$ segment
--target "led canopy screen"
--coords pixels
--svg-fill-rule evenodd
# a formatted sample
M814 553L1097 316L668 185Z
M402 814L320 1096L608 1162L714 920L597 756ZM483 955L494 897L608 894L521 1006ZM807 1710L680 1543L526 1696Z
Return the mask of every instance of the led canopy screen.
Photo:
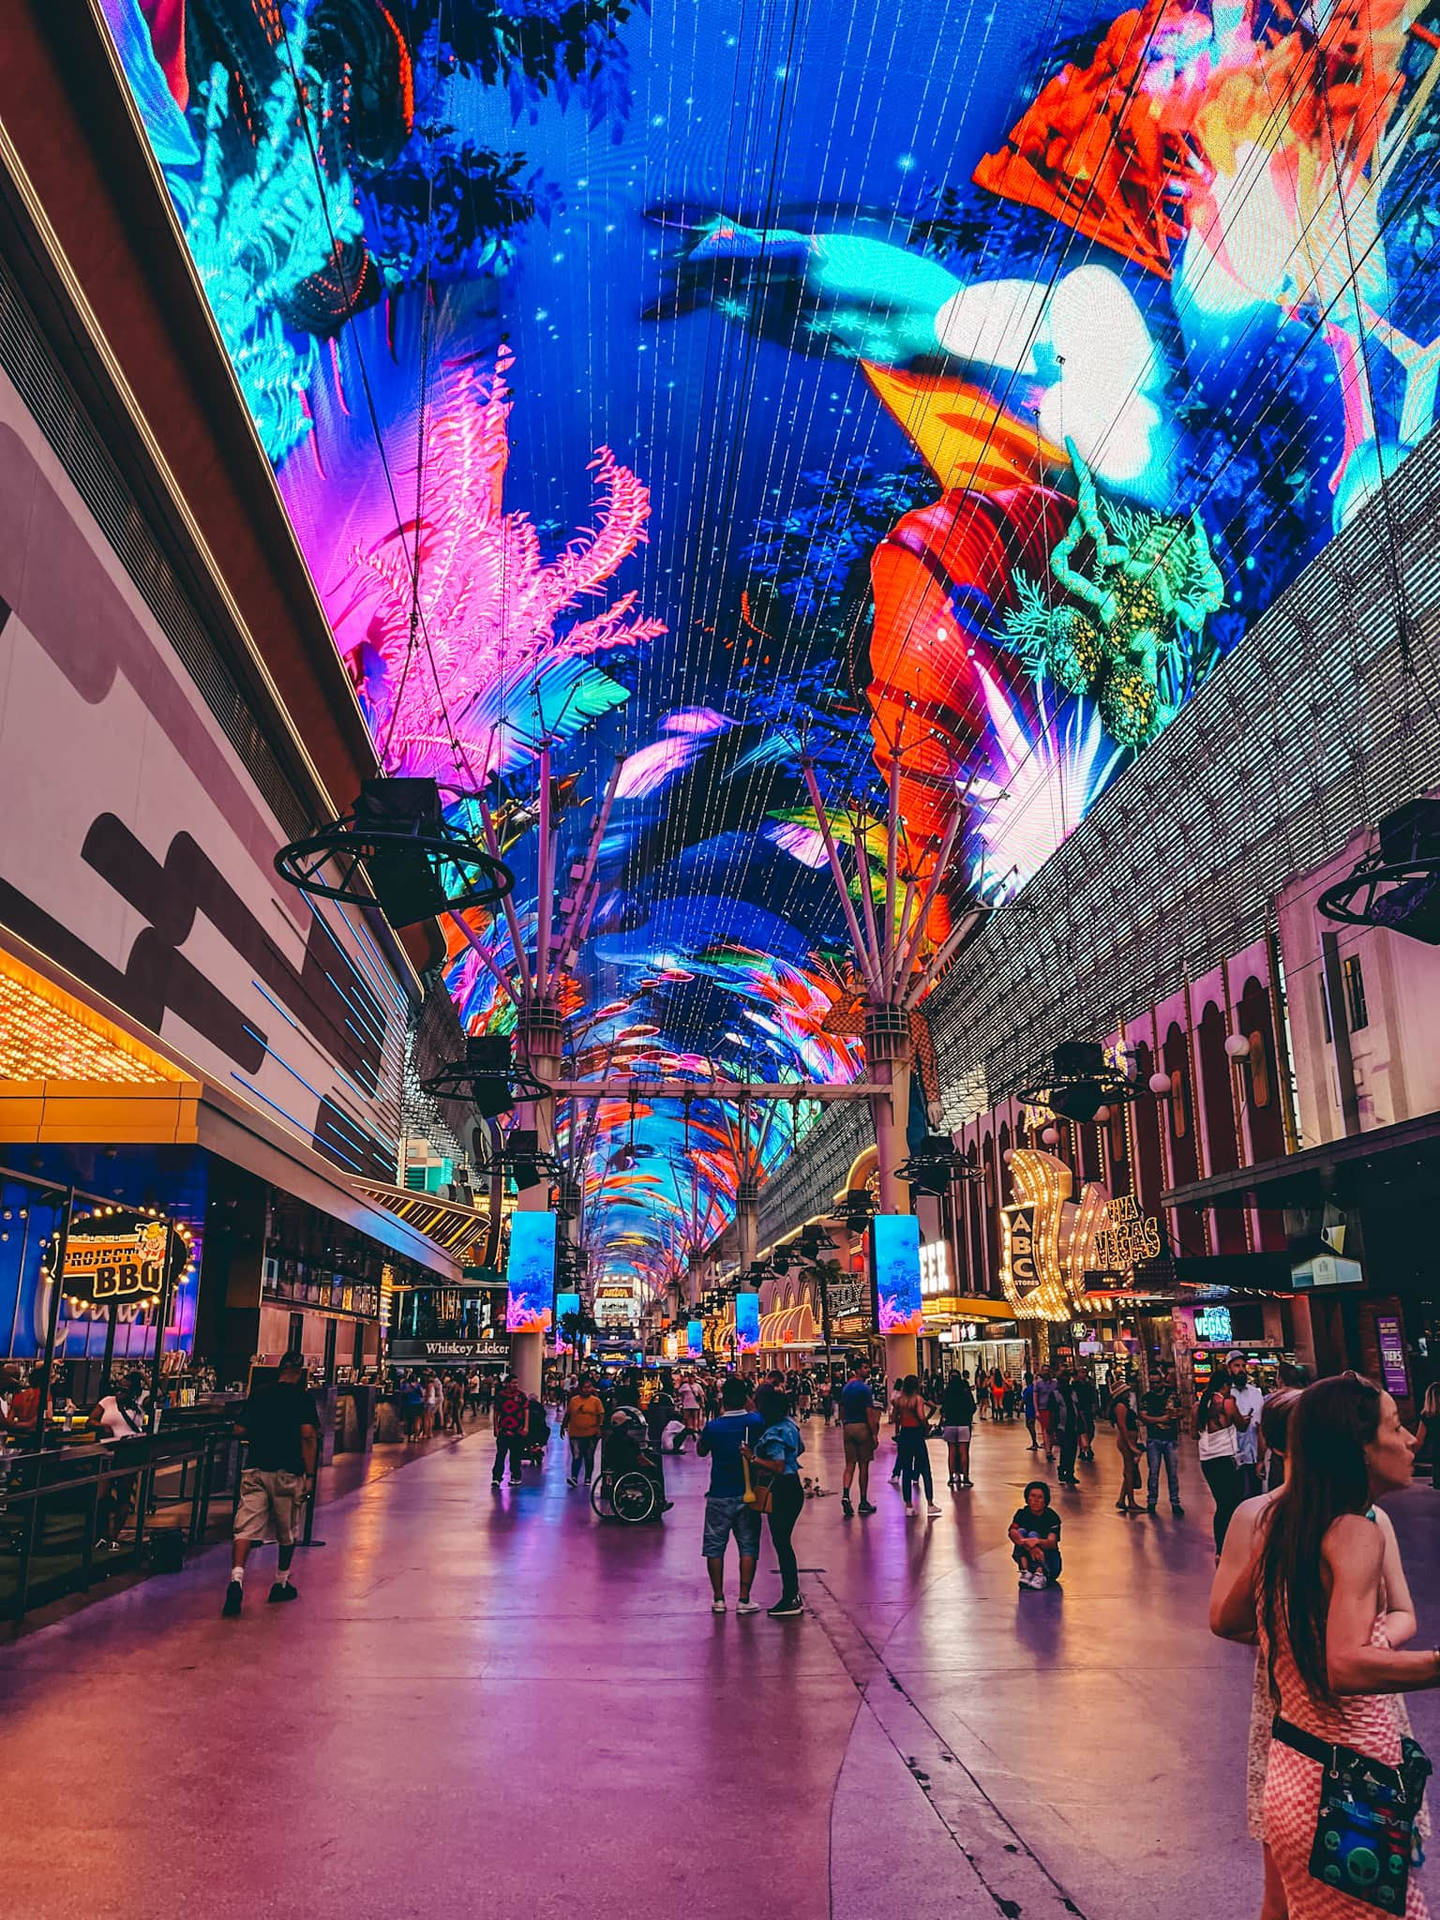
M699 1359L703 1357L704 1347L703 1335L704 1329L702 1321L692 1319L687 1322L686 1337L686 1346L689 1357Z
M760 1332L759 1297L757 1293L743 1291L737 1294L735 1301L735 1342L737 1354L756 1350L759 1346Z
M862 1053L829 963L848 933L801 752L839 826L837 857L856 901L897 780L904 874L945 877L914 940L927 956L966 909L1010 901L1339 531L1365 512L1387 527L1390 478L1435 423L1440 345L1440 63L1434 6L1419 0L987 0L837 0L796 13L726 0L96 0L385 772L495 794L520 926L537 922L538 754L549 752L563 875L584 861L592 806L622 759L599 859L596 907L569 966L587 1022L576 1070L853 1080ZM730 1115L696 1103L608 1101L583 1136L597 1260L654 1294L736 1211ZM453 928L445 975L467 1034L510 1031L515 963L503 925L477 946ZM781 1111L759 1155L772 1170L813 1119ZM871 859L869 909L887 912L884 874Z
M923 1324L922 1309L919 1223L915 1216L878 1214L872 1222L872 1244L880 1333L885 1334L920 1333Z
M545 1332L551 1326L557 1235L557 1214L545 1211L517 1212L511 1216L507 1284L507 1332Z

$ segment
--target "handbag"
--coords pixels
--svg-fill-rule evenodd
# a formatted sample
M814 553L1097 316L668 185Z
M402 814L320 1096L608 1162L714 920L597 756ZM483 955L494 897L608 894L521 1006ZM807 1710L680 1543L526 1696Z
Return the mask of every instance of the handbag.
M1227 1426L1213 1431L1202 1430L1197 1438L1199 1456L1202 1461L1217 1458L1236 1459L1238 1454L1238 1439L1234 1426Z
M1271 1737L1314 1760L1323 1767L1314 1839L1308 1865L1309 1876L1375 1910L1400 1915L1406 1909L1410 1867L1421 1860L1416 1825L1432 1763L1411 1736L1402 1737L1402 1759L1398 1769L1342 1744L1332 1744L1276 1715Z
M742 1466L744 1482L744 1504L758 1514L768 1514L772 1511L773 1497L772 1488L768 1483L757 1485L752 1482L749 1460L742 1455Z

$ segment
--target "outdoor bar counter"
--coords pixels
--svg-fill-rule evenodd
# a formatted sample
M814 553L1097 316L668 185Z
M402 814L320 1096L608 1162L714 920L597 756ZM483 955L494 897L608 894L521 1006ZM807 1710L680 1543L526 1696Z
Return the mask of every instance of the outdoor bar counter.
M211 1526L211 1503L218 1498L228 1523L237 1481L240 1444L233 1427L239 1402L220 1397L210 1404L164 1410L158 1433L117 1440L102 1439L86 1421L68 1430L52 1420L40 1448L23 1439L0 1448L0 1621L17 1621L26 1611L121 1571L160 1571L179 1567L185 1547L205 1538Z

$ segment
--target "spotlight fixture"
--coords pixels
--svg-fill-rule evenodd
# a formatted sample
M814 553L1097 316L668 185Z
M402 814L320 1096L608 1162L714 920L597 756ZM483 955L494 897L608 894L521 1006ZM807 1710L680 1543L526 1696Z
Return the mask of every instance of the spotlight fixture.
M564 1170L554 1155L540 1152L538 1130L516 1128L504 1138L495 1154L479 1165L476 1171L483 1176L501 1173L509 1174L521 1191L540 1184L542 1179L557 1183L563 1179Z
M917 1192L937 1196L943 1195L953 1180L978 1176L978 1168L973 1168L956 1149L950 1136L941 1134L930 1134L925 1136L910 1158L897 1168L897 1174Z
M1377 824L1377 849L1360 861L1348 878L1326 889L1318 902L1321 915L1344 924L1385 928L1440 946L1440 796L1423 796L1383 815Z
M847 1190L834 1216L836 1223L845 1226L851 1233L859 1233L865 1230L877 1210L874 1197L867 1188Z
M512 891L513 872L445 819L438 784L429 778L377 778L364 781L354 807L311 834L282 848L274 859L276 873L309 894L363 906L373 897L394 927L404 927L446 911L493 904Z
M464 1055L420 1080L422 1092L436 1097L470 1099L480 1114L492 1119L512 1110L517 1100L544 1099L547 1091L524 1064L513 1061L512 1037L507 1034L480 1034L467 1037Z
M1018 1096L1021 1104L1046 1109L1054 1116L1083 1124L1095 1123L1101 1108L1116 1106L1133 1097L1135 1089L1120 1070L1106 1060L1103 1047L1094 1041L1068 1041L1055 1048L1052 1073L1048 1082L1022 1090Z

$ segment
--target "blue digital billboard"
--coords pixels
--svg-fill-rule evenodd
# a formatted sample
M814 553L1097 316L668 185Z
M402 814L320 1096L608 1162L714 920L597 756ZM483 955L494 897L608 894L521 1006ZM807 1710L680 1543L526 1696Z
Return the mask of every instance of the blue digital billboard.
M506 1322L507 1332L544 1332L551 1326L558 1216L551 1211L520 1212L511 1216L507 1282L508 1292Z
M759 1297L757 1293L743 1291L737 1294L735 1302L735 1342L737 1354L758 1349L760 1336L759 1317Z
M872 1241L879 1329L882 1334L920 1333L922 1325L919 1222L914 1215L879 1214L872 1223Z

